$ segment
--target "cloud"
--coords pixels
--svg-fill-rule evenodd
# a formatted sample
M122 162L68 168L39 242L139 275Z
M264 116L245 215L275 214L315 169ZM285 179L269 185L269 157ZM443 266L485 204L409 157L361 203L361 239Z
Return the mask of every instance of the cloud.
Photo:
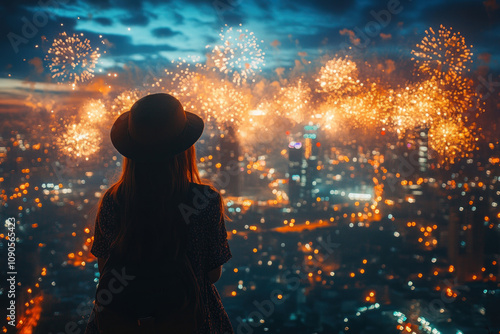
M174 16L175 24L180 25L182 25L184 22L184 17L180 14L178 12L174 12Z
M168 27L160 27L162 28L157 28L152 31L152 35L158 38L166 38L181 34L179 31L175 31Z
M286 2L286 6L303 7L309 7L318 11L324 14L343 14L352 9L356 7L356 1L352 0L312 0L306 1L292 0ZM296 7L297 11L300 10Z
M360 38L357 37L354 31L345 28L339 31L340 36L341 35L348 35L351 43L354 45L359 45L360 41Z
M390 34L380 33L380 37L384 40L388 40L392 38L392 35Z
M150 21L150 17L156 18L156 15L149 13L145 13L144 11L140 11L120 19L120 21L123 25L130 26L146 26L148 25Z
M483 1L483 3L486 9L490 11L494 11L500 8L500 7L496 2L496 0L485 0L487 1Z
M43 61L38 57L36 57L29 60L28 63L34 67L37 74L40 74L44 72L43 63Z
M111 19L104 17L99 17L92 19L100 24L100 25L105 26L110 26L114 23L113 22Z
M482 61L487 64L489 64L491 60L491 54L489 53L482 53L478 55L478 59Z
M134 44L130 36L114 34L106 34L106 38L109 42L107 44L108 48L107 52L107 56L116 57L126 57L139 54L144 55L155 54L162 51L178 51L178 48L168 44L155 45L147 44ZM99 34L92 32L84 32L86 37L92 40L99 40Z

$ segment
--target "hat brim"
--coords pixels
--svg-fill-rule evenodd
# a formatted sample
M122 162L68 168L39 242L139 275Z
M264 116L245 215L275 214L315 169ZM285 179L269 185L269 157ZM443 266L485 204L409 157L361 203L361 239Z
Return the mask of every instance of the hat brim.
M131 137L128 129L128 125L130 114L130 110L121 115L114 123L110 133L112 143L119 153L128 158L139 161L160 161L176 155L186 150L194 144L201 137L204 127L204 122L198 115L185 111L187 120L184 130L173 140L167 143L165 142L144 144L136 141Z

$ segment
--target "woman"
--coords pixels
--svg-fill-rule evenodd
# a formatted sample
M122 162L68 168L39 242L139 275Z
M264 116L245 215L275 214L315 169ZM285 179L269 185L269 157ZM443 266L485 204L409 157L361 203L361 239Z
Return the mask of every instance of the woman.
M185 111L177 99L167 94L153 94L142 98L116 120L111 130L111 139L114 146L124 157L122 174L119 181L112 185L101 199L96 220L93 245L91 251L97 258L100 277L94 309L88 323L86 333L208 333L231 334L233 330L214 283L220 278L222 265L232 257L227 240L221 195L212 187L202 183L197 169L194 144L201 136L204 126L203 120L194 114Z

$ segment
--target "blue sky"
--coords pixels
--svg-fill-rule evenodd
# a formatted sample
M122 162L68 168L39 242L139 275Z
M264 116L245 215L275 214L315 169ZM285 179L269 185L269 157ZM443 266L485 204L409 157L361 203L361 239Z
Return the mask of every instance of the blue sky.
M221 27L225 25L234 26L242 24L264 42L260 45L266 55L266 71L272 71L278 67L293 68L294 61L301 58L314 63L321 55L338 53L342 43L350 45L352 32L364 42L369 30L375 28L373 37L368 37L367 47L359 51L369 57L374 54L382 58L409 58L411 49L425 34L425 29L443 24L461 32L469 45L473 45L475 66L484 65L496 70L500 69L500 5L494 0L481 1L475 0L388 0L375 1L361 0L310 0L306 1L238 0L139 1L97 0L22 0L1 3L1 63L0 78L12 78L31 81L50 81L48 69L43 59L51 41L61 32L82 33L91 40L94 46L98 46L100 34L107 40L106 54L101 55L99 69L120 71L124 65L133 64L141 68L167 62L178 57L197 56L203 58L206 51L206 45L218 42ZM22 32L26 21L39 24L35 32L28 36ZM22 37L13 48L13 36Z

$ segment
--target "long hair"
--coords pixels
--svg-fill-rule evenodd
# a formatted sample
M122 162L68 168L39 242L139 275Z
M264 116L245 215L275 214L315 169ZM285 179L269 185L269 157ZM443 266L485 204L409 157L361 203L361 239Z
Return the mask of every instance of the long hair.
M167 254L162 254L163 259L167 256L177 258L182 252L185 245L184 235L187 227L177 216L179 203L184 199L187 194L190 182L194 183L212 185L206 180L201 180L197 166L195 148L194 145L185 151L166 160L155 162L140 162L124 157L122 171L118 181L111 185L106 194L111 196L117 210L116 214L118 231L116 239L111 243L111 250L128 258L141 258L147 247L169 245ZM97 211L101 211L102 198Z
M103 198L108 194L114 201L117 235L111 246L110 252L114 257L134 263L156 263L164 263L168 261L178 267L183 267L194 287L195 308L198 316L204 312L197 279L189 260L186 246L187 242L188 226L181 216L178 205L186 198L190 182L194 183L212 185L206 180L201 180L197 166L195 149L194 145L187 150L167 160L151 163L140 162L124 157L122 171L119 180L110 187ZM98 208L98 214L102 206L102 198ZM224 214L223 205L221 200L221 213ZM184 307L188 303L185 298Z

